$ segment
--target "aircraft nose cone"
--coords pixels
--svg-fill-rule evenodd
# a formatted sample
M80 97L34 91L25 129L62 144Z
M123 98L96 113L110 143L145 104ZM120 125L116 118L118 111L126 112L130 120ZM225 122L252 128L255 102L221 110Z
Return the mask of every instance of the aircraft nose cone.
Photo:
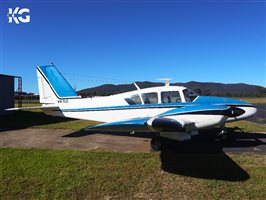
M245 118L250 117L256 114L257 110L257 108L255 107L248 107L244 108L245 112L244 116L245 114Z

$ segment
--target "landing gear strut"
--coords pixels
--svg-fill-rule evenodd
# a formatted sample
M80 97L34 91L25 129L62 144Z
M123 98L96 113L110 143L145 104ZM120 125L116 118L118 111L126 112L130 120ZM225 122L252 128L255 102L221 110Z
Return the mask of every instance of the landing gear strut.
M163 142L161 138L159 133L158 132L154 138L153 137L150 143L151 149L154 151L158 151L162 150L163 146Z

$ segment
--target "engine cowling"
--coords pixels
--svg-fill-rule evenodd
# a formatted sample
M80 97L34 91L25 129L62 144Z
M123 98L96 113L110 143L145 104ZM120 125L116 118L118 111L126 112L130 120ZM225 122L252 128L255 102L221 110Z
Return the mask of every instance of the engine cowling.
M152 118L147 122L147 126L154 131L159 132L170 132L185 131L184 125L186 124L183 122L168 118L160 117L156 117L158 118Z

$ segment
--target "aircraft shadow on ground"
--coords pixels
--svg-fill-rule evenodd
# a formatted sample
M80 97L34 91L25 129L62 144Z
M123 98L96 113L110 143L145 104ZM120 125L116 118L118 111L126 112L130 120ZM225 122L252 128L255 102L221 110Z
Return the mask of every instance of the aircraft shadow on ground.
M170 173L182 175L192 177L207 179L223 180L232 181L244 181L250 178L249 174L243 169L233 160L227 155L224 152L208 154L200 153L179 153L175 151L167 150L167 149L162 151L160 155L161 161L161 168L165 171Z
M209 179L233 181L244 181L250 178L249 174L243 169L223 151L224 148L237 148L240 152L242 148L253 147L266 144L259 139L266 138L266 134L254 133L241 133L232 128L229 131L230 141L222 142L217 139L217 130L214 129L202 132L200 135L196 136L193 140L181 143L171 142L173 141L168 142L168 147L161 151L160 157L161 159L161 166L163 170L170 173L200 178Z
M8 115L0 116L0 132L7 130L12 130L23 129L35 126L44 125L54 124L58 123L63 122L73 121L74 119L65 118L59 117L48 116L42 112L19 111L15 111L17 112Z
M143 132L137 132L133 134L131 134L128 132L122 132L106 131L88 131L80 130L63 136L64 137L82 137L86 136L100 133L103 134L118 136L127 136L143 138L149 138L149 139L153 137L154 135L153 133Z
M228 128L230 140L222 143L217 137L218 129L213 129L206 131L202 131L199 135L194 137L191 141L182 142L178 142L165 139L164 142L167 143L166 147L160 152L161 167L164 171L175 174L206 179L234 181L244 181L250 178L249 174L243 169L222 150L225 148L236 148L238 153L242 148L255 147L261 145L266 145L266 143L260 140L266 138L266 134L256 133L248 133L240 132L238 128ZM62 137L82 137L92 134L96 134L100 131L95 132L91 131L87 132L81 130L64 136ZM132 137L152 138L153 134L151 133L135 133ZM129 133L121 132L123 133L111 132L100 132L102 134L107 134L123 136L129 136Z

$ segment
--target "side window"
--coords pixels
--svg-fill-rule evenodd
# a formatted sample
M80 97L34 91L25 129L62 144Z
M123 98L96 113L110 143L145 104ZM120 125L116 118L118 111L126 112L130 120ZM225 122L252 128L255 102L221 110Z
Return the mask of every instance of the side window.
M145 93L141 94L142 96L142 98L145 104L154 104L158 103L158 97L157 93L153 92L154 93Z
M163 92L161 93L161 97L162 103L170 103L181 102L181 98L179 92L177 91L166 91L168 92Z
M136 94L137 95L133 95L127 98L125 98L125 100L129 105L142 104L141 101L140 96Z

